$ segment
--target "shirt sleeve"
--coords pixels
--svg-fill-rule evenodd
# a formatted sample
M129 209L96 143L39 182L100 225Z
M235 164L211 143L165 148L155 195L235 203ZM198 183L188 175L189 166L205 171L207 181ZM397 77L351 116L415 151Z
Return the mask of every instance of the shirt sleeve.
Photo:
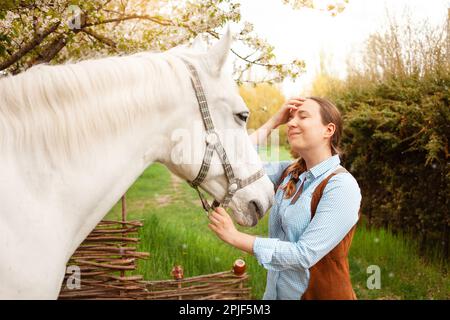
M355 179L349 173L343 173L335 176L330 179L325 188L314 217L305 230L297 242L289 242L274 238L265 238L257 237L254 242L253 251L255 256L259 263L269 270L280 271L290 269L308 269L314 265L340 242L358 221L358 215L361 199L361 195L359 187Z
M292 162L291 160L287 160L289 161L273 162L263 162L263 167L270 180L271 180L274 185L277 183L281 176L283 172Z

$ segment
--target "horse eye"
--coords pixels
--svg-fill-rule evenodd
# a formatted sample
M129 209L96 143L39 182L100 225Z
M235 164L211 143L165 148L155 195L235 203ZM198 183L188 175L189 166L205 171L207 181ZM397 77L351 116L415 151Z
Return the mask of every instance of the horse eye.
M243 112L235 115L241 120L241 121L246 122L249 116L249 112Z

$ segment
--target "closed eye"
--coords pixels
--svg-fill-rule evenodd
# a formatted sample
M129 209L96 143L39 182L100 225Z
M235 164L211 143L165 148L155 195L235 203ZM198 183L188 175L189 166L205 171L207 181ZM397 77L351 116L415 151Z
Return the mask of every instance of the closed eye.
M236 113L236 117L237 117L242 121L245 123L245 121L246 123L249 116L249 112L242 112L237 114Z

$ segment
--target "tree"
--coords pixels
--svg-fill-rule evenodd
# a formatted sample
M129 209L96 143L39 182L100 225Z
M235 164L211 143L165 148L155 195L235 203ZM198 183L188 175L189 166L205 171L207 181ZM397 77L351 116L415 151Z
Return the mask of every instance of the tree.
M239 4L231 0L181 0L177 1L165 0L92 0L88 1L76 0L3 0L0 6L0 72L16 74L38 63L61 63L65 61L114 54L126 54L144 50L163 51L180 44L188 42L201 33L208 34L208 40L219 37L218 31L229 22L240 22ZM244 55L232 50L243 62L245 67L235 69L237 81L242 74L242 70L251 65L258 65L264 67L275 81L281 81L286 77L297 78L303 69L305 64L298 59L286 64L277 63L274 53L274 47L256 35L250 23L244 23L236 39L243 42L253 53Z
M340 13L344 11L345 8L349 1L350 0L334 1L328 1L326 2L320 1L318 5L315 0L283 0L283 3L287 4L291 6L295 9L309 8L314 9L330 12L333 17Z

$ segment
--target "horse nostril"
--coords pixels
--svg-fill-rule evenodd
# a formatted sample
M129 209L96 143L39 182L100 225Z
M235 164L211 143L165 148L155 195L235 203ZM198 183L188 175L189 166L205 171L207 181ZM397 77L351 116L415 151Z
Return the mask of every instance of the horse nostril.
M249 209L255 212L258 219L261 219L263 217L264 213L262 210L260 202L255 200L256 201L250 201L249 206L252 209Z

